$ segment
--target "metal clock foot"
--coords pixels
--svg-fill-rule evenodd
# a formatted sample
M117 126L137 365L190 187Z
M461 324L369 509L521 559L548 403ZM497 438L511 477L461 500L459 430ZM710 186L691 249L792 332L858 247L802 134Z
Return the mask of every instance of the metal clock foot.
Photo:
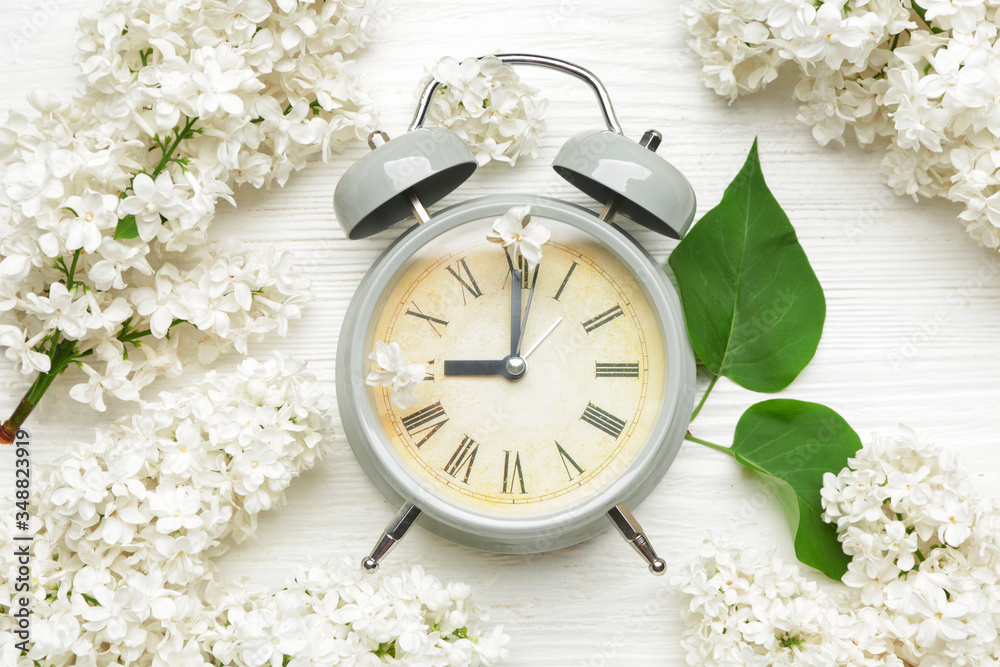
M664 561L660 559L646 537L641 526L628 509L623 503L619 503L607 513L614 524L622 535L648 564L651 572L658 576L664 574L666 566Z
M369 573L377 572L381 561L404 536L409 529L420 515L422 511L412 503L407 502L399 510L387 526L383 534L369 556L362 561L363 568Z

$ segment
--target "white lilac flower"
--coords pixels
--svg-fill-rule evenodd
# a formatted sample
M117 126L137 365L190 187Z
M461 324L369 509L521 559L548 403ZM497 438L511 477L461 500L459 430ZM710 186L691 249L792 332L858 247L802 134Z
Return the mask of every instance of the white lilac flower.
M84 622L82 626L84 630L100 634L109 641L116 642L128 636L131 629L134 634L143 633L137 626L137 618L133 615L128 613L127 607L130 601L130 596L128 590L123 588L115 590L102 586L92 590L92 596L98 604L85 608L81 615Z
M88 189L81 195L75 195L66 199L64 207L70 210L75 216L68 221L65 243L67 250L83 249L88 254L94 254L100 246L103 238L102 232L117 226L118 218L116 214L118 200L114 195L98 193Z
M108 383L118 384L117 396L138 397L126 387L143 388L160 375L176 376L182 370L174 340L199 340L199 358L211 358L204 351L234 349L245 353L248 342L274 330L284 336L290 320L299 316L304 293L285 256L265 249L251 268L226 283L205 277L213 267L207 234L219 200L235 204L232 188L245 182L261 188L283 183L315 154L327 159L354 140L365 137L375 124L374 107L361 89L351 55L370 40L374 1L354 0L322 3L290 2L283 10L264 0L237 0L227 3L157 3L144 0L108 0L80 20L76 46L82 86L75 98L65 102L50 94L31 94L32 115L9 113L0 130L0 209L7 213L0 245L0 311L20 335L4 328L0 345L23 372L44 372L58 345L72 339L76 353L90 356L103 342L121 342L132 368L124 378L121 364L108 373L82 356L92 373L73 395L99 408ZM227 263L259 254L225 245ZM170 264L182 268L165 280L162 273ZM79 373L76 362L57 368Z
M265 86L256 77L254 72L246 66L243 58L228 44L222 44L217 47L204 46L193 53L191 57L191 80L199 90L195 103L195 114L200 118L211 116L220 110L232 116L241 114L247 107L242 96L255 93Z
M129 291L129 297L138 315L149 318L150 331L155 338L164 338L176 319L186 320L190 315L183 298L183 294L175 290L174 286L181 282L179 274L172 265L166 264L155 274L153 287L139 287Z
M157 517L156 528L160 533L170 534L183 529L189 530L202 527L203 521L199 515L201 508L201 500L194 488L181 486L161 488L149 495L148 502L153 515Z
M429 75L441 82L433 99L427 117L429 123L450 129L469 144L481 166L493 160L514 164L521 155L536 155L540 137L546 130L544 118L548 102L537 97L538 90L523 83L515 71L496 57L489 56L482 58L469 58L460 62L450 57L443 58L429 70Z
M419 401L415 390L425 378L428 366L426 363L407 363L399 343L376 341L376 350L369 355L369 359L374 362L374 366L366 379L366 385L390 387L390 401L398 408L404 410Z
M94 442L72 446L56 467L39 471L37 503L32 512L34 591L33 612L35 636L27 659L44 664L138 664L171 667L182 664L279 665L381 664L381 656L393 655L400 664L494 665L505 659L507 637L471 602L469 586L442 583L417 567L370 577L352 560L341 559L294 568L279 591L220 576L211 559L252 534L261 506L276 504L293 477L314 466L330 444L329 404L314 377L303 372L303 365L276 357L260 362L248 358L232 375L210 374L201 385L142 404L142 412L100 431ZM260 448L278 452L277 465L285 472L258 486L252 497L243 494L250 471L231 465L226 452ZM198 465L166 467L160 463L182 442ZM10 615L0 616L0 656L7 656L14 639ZM13 516L0 516L0 541L10 542ZM14 566L13 550L0 550L0 570ZM274 424L282 424L280 448L275 448ZM10 606L10 591L0 588L0 604Z
M1000 517L997 504L980 498L967 478L959 472L955 456L921 442L910 432L904 431L895 436L882 436L863 448L838 475L826 474L822 496L826 520L836 523L845 551L853 558L843 582L858 592L859 602L887 616L883 632L898 644L897 655L909 661L951 665L958 656L976 665L1000 659L1000 641L995 630L1000 620L1000 544L995 528Z
M87 273L87 278L92 281L96 289L101 290L115 289L120 290L126 287L122 274L132 269L144 275L153 275L153 270L141 249L132 244L118 241L112 238L105 237L100 248L100 255L102 259L96 261Z
M58 282L50 285L47 296L42 296L32 293L28 293L25 298L27 303L26 311L46 324L44 328L51 331L57 330L72 338L81 338L87 329L85 323L89 308L88 298L81 290L70 290L62 283Z
M544 225L531 219L529 205L514 206L495 220L491 230L487 235L489 241L500 244L506 249L511 249L515 260L519 257L523 257L529 270L533 270L543 258L542 246L550 237L550 232Z
M782 0L689 0L680 12L689 34L689 45L701 63L702 77L707 85L729 100L761 90L777 76L777 69L787 63L797 81L794 94L800 105L796 118L811 127L814 138L820 145L841 144L852 134L861 146L872 144L879 136L887 139L881 167L883 180L898 194L919 197L939 197L960 203L965 208L958 216L970 235L984 246L1000 249L1000 216L996 200L1000 192L1000 178L994 158L1000 138L1000 78L994 75L1000 65L1000 45L993 4L975 0L930 0L916 5L882 0L810 3Z
M311 108L305 99L300 100L287 110L282 110L275 99L268 97L262 97L257 101L256 113L262 118L261 129L274 144L275 153L279 155L285 152L290 142L305 144L314 142L318 139L317 128L306 122L311 116Z
M80 402L90 404L95 410L103 412L107 409L104 400L104 391L109 392L118 399L129 401L135 401L139 399L138 391L134 384L128 378L133 369L133 363L123 359L108 361L104 373L100 373L89 364L80 364L88 377L88 382L75 385L70 389L70 397Z
M224 28L226 34L231 42L242 42L248 40L258 28L256 27L270 17L272 9L268 0L235 0L225 5L210 9L206 13L214 23L221 19L225 21Z
M24 330L12 325L0 325L0 346L6 347L5 354L8 359L19 364L21 372L25 374L36 372L47 372L51 365L51 358L36 349L46 335L46 331L41 331L31 338L26 339Z
M737 543L725 543L711 538L702 545L697 558L674 576L672 583L680 589L686 626L681 645L687 651L687 664L714 667L737 665L758 665L762 667L777 665L858 665L903 667L903 663L891 653L891 644L874 632L858 633L857 628L867 626L873 619L841 605L836 597L830 596L802 574L796 565L784 562L771 552L764 553Z
M140 238L147 242L156 237L162 223L161 216L172 218L178 216L183 209L184 203L182 192L176 187L169 172L162 172L155 180L145 173L138 174L131 185L133 194L124 198L119 206L119 211L122 216L135 216Z
M839 474L826 473L822 494L825 520L836 524L840 540L851 561L841 589L820 588L794 565L740 545L707 540L696 560L673 577L684 598L687 629L682 642L690 665L920 665L993 664L1000 659L1000 531L1000 505L978 496L950 453L920 443L910 431L896 435L877 437L856 454Z

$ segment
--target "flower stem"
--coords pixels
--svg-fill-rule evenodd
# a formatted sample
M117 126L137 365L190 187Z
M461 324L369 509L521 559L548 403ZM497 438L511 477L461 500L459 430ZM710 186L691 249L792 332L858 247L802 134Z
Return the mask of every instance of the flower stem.
M28 418L56 378L60 375L76 360L89 356L93 353L93 348L78 353L76 349L76 341L61 339L61 333L57 330L52 340L49 354L51 361L49 371L39 374L14 411L10 418L0 425L0 444L13 444L17 432ZM138 339L151 334L151 330L129 331L127 322L117 336L120 341L138 346ZM170 328L186 320L175 319Z
M169 137L161 140L158 136L154 136L154 142L162 151L161 159L154 170L149 176L154 180L173 162L181 166L182 170L187 171L188 157L175 157L174 154L182 141L196 134L200 134L202 130L193 128L195 124L200 118L196 116L186 119L183 129L175 129L176 133L172 142ZM131 214L119 219L114 235L114 239L133 239L139 236L135 214ZM118 194L122 200L127 197L127 190L134 187L130 185L126 190ZM133 185L137 174L132 177ZM151 146L150 151L155 149ZM144 169L141 173L146 173Z
M691 416L691 422L697 417L720 376L714 374L707 388L701 399Z
M19 429L32 412L56 378L64 372L74 360L91 355L92 349L81 352L76 351L76 341L63 340L58 330L52 335L49 352L51 362L49 371L39 374L8 420L0 426L0 444L12 444ZM157 141L163 152L159 162L151 175L154 180L173 162L178 162L183 168L185 158L176 158L174 155L182 141L201 131L193 129L199 118L195 116L186 119L183 128L177 131L173 140ZM78 282L75 277L81 250L77 249L74 254L71 265L67 267L65 259L60 257L56 266L65 274L67 290L72 290ZM119 340L137 345L137 339L150 334L149 330L134 332L129 330L127 322L118 336ZM127 231L121 238L135 238L138 232ZM120 221L114 237L119 239L123 220ZM171 327L182 321L175 319ZM145 54L142 63L146 64ZM134 216L132 222L134 228Z
M75 275L82 248L76 250L74 254L71 266L68 273L68 279L67 290L72 290L76 283L75 279Z
M0 425L0 444L13 444L18 431L30 415L42 397L54 380L62 371L57 372L49 372L39 374L16 408L10 418Z
M195 116L187 119L184 128L176 133L174 141L168 145L165 145L161 159L151 176L154 179L161 174L171 161L174 161L173 155L183 140L194 134L193 128L194 124L198 121L199 117Z
M708 447L735 457L735 455L731 448L722 446L696 437L689 432L685 435L685 439Z

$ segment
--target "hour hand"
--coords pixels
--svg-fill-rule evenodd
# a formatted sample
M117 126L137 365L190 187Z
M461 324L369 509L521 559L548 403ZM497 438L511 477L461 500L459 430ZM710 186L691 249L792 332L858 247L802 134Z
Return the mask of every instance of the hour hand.
M444 376L488 376L495 375L503 377L509 380L519 380L524 376L527 366L521 357L510 356L502 360L444 360Z
M504 375L505 365L505 360L444 360L444 375Z

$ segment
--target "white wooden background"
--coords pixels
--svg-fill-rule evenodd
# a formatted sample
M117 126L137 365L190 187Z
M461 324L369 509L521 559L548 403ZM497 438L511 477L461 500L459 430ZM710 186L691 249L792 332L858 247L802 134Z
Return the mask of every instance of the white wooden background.
M813 363L782 396L823 402L837 410L864 436L906 425L958 452L979 489L992 494L1000 482L1000 335L1000 256L975 245L955 221L955 207L895 198L879 181L877 151L819 147L796 120L789 80L778 81L767 94L729 105L702 86L678 19L679 1L621 0L613 4L565 0L469 2L387 2L385 29L361 61L367 87L383 112L382 129L395 136L406 128L424 67L444 55L462 57L500 50L535 52L569 59L594 70L607 84L627 133L635 138L651 126L665 134L660 152L688 175L699 197L699 215L717 202L757 134L765 176L793 223L826 291L828 311L823 340ZM455 546L418 529L395 551L386 570L405 560L421 564L441 579L466 581L512 637L510 664L684 665L678 642L682 626L664 580L653 578L613 530L575 547L532 557L490 555ZM239 209L221 213L214 232L294 251L298 266L313 279L317 298L287 339L255 346L256 355L274 348L305 358L333 393L334 353L344 309L364 272L394 235L354 243L346 241L333 216L331 197L339 175L366 150L359 144L329 165L314 164L279 192L239 191ZM222 571L278 584L289 566L316 557L367 552L393 511L366 479L340 434L333 455L292 485L286 508L263 517L256 541L233 549L221 562ZM707 530L717 531L792 556L791 542L777 505L754 478L723 455L688 442L661 484L636 513L672 568L690 558ZM74 82L70 39L77 9L100 1L3 2L0 7L0 110L27 108L23 95L33 86L68 94ZM499 191L549 192L583 203L547 166L563 140L577 131L601 126L590 92L579 83L537 70L525 70L524 77L545 89L551 102L550 131L541 155L516 167L482 169L450 201ZM59 381L31 421L35 466L54 461L68 445L131 408L117 403L103 416L66 398L70 380ZM762 398L722 380L692 431L713 442L728 443L742 410ZM0 366L0 409L5 417L21 394L8 363ZM637 237L663 259L671 244L639 229ZM3 486L11 483L11 455L0 453Z

